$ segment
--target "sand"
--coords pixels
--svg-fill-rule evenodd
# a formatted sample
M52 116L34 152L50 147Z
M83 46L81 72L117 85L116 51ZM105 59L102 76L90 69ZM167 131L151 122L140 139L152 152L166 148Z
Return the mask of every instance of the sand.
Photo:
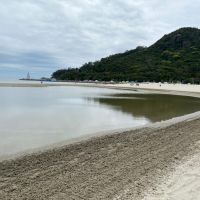
M195 153L199 146L200 136L200 116L196 116L195 118L189 119L169 125L165 124L163 127L158 125L121 133L108 135L94 138L62 147L49 150L45 152L29 155L14 160L6 161L0 163L0 199L83 199L141 199L145 197L147 191L151 191L157 190L158 183L162 182L164 177L169 174L173 173L186 157L191 158ZM152 196L151 192L147 194Z
M13 159L0 162L0 199L4 200L15 199L59 199L73 199L77 200L82 199L99 199L144 200L195 199L200 199L199 189L200 183L200 112L155 124L135 130L128 130L92 138L55 148ZM155 92L161 89L151 88ZM130 86L127 86L119 87L123 89ZM110 87L117 87L112 85ZM197 97L199 95L197 90Z
M63 85L61 86L71 85L84 86L93 87L102 87L118 89L128 89L132 90L136 89L142 89L151 91L170 92L182 92L187 93L185 92L192 93L200 93L200 85L190 84L183 84L175 83L177 84L163 83L137 83L139 84L133 83L120 83L116 84L112 83L108 83L104 84L100 83L90 83L72 82L59 82L61 83L51 84L55 86L58 85Z
M135 88L142 89L154 90L169 91L190 92L199 93L200 91L200 85L190 84L178 84L160 83L141 83L137 84L121 84L121 87Z
M199 200L200 198L200 151L198 150L195 154L190 156L189 158L185 158L185 159L182 163L178 165L173 173L171 173L169 177L165 177L165 180L161 182L160 183L154 191L150 191L146 192L146 196L142 199L145 200L178 200Z
M200 85L190 84L183 84L157 83L137 83L139 84L133 83L122 83L118 84L110 83L105 84L99 83L93 83L73 82L43 82L43 84L42 84L38 81L24 81L20 82L0 82L0 87L38 87L57 86L76 86L95 87L111 88L116 89L123 89L138 90L136 89L144 90L148 90L152 92L155 91L164 92L171 93L169 92L175 93L180 92L184 92L184 95L188 94L187 93L195 95L195 93L200 93Z

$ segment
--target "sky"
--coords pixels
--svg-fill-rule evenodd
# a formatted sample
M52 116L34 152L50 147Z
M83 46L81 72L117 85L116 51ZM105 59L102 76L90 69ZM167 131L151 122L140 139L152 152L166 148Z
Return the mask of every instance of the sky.
M98 60L103 57L113 54L136 48L138 46L148 46L154 43L164 35L182 27L200 27L200 0L117 0L0 0L0 80L24 78L29 71L32 78L39 78L43 76L50 77L52 73L58 69L72 67L79 67L86 62Z

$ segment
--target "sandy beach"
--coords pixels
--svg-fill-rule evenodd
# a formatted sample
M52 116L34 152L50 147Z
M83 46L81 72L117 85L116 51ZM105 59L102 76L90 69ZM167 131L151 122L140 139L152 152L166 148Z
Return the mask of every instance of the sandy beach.
M152 127L94 138L89 140L65 146L66 147L52 149L45 152L29 155L13 160L1 162L0 167L0 199L142 199L144 198L149 199L153 195L155 191L159 191L159 184L167 182L166 178L170 177L185 161L190 160L193 156L197 155L196 152L200 147L199 143L200 139L200 121L199 114L194 118L190 118L181 122L174 123L170 125L165 123L162 128L162 124ZM195 186L199 186L199 176L198 171L192 175L195 177ZM193 199L199 199L199 194L197 189L195 193L192 189L189 193L193 192ZM196 164L192 167L198 169L199 165ZM159 192L160 196L158 199L161 199L163 193ZM183 173L179 174L178 178L182 177ZM189 182L187 188L194 182Z
M193 156L192 154L189 158L188 158L184 160L181 164L177 165L177 166L173 173L169 174L171 175L163 181L160 181L160 185L157 186L156 190L147 191L145 196L143 200L167 200L165 199L175 200L179 199L184 200L188 200L199 199L200 195L200 152L198 147L198 149Z
M87 140L77 142L63 146L35 153L14 159L0 162L0 199L66 199L116 199L146 200L161 199L199 199L200 172L199 170L200 162L199 158L200 154L200 112L194 114L154 124L140 129L123 131L98 137L94 137ZM107 87L125 89L146 89L155 92L163 92L180 94L195 96L199 96L200 89L198 85L166 86L152 83L154 87L149 84L132 85L128 84L114 85L97 85L97 87ZM83 86L91 86L82 83ZM69 85L75 83L66 83ZM67 85L62 83L61 85Z
M165 92L169 93L170 92L176 92L174 93L180 92L183 94L182 92L184 92L184 96L187 92L190 93L200 93L200 85L190 84L185 84L173 83L175 84L169 83L108 83L104 84L100 83L91 83L73 82L59 82L55 84L51 84L54 86L59 85L64 85L62 86L69 85L87 86L90 87L102 87L118 89L122 89L137 90L137 89L144 90L148 90L152 92L154 91Z
M109 88L118 89L137 90L137 89L144 90L148 90L152 92L153 92L155 91L165 93L163 92L175 94L179 93L186 96L188 92L191 95L195 95L196 93L200 93L200 85L190 84L185 84L173 83L175 84L169 83L105 83L93 83L73 82L43 82L41 85L41 82L37 81L20 81L18 82L0 82L0 87L37 87L58 86L75 86L94 87L98 87Z

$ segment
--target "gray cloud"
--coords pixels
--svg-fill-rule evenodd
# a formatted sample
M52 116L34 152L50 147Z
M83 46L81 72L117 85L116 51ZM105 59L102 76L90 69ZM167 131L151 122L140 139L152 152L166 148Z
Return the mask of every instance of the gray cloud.
M6 69L14 69L17 75L17 69L22 71L36 71L42 74L50 74L59 67L78 66L86 62L95 60L108 55L134 48L139 45L149 46L164 34L184 26L188 26L199 27L200 21L200 15L198 14L200 9L200 4L199 0L162 0L98 0L24 0L0 0L0 22L1 26L0 33L0 72Z

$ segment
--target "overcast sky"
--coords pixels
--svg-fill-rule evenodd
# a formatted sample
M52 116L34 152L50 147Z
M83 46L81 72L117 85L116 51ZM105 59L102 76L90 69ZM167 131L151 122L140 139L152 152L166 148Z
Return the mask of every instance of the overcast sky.
M200 0L0 0L0 79L8 79L19 78L26 75L28 71L33 77L50 76L52 72L60 68L69 67L78 67L87 62L97 60L108 55L121 52L132 49L140 45L149 46L165 34L184 26L200 27Z

